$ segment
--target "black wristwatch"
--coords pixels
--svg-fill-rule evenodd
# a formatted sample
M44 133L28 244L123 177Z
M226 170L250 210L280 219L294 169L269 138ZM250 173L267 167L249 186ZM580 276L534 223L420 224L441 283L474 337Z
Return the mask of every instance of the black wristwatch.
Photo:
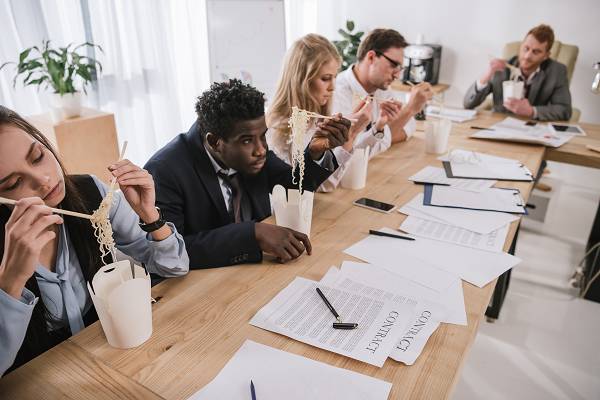
M372 133L373 135L376 139L383 139L384 135L384 129L378 130L376 129L375 124L372 129Z
M157 207L155 207L158 212L159 216L158 220L155 221L150 223L146 223L140 219L139 225L142 230L148 233L154 232L155 231L163 227L166 223L167 222L163 219L163 215L161 210Z

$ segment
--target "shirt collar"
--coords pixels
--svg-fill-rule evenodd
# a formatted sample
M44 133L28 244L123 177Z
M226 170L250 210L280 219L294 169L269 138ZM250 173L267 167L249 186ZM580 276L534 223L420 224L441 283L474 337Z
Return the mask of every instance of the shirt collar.
M524 80L527 85L531 84L531 83L536 75L540 72L541 68L541 66L537 66L539 67L532 73L531 73L527 79L524 79L524 77L521 69L519 68L520 75L519 76Z
M58 226L58 236L57 251L55 265L55 271L50 271L49 268L38 263L36 270L37 275L48 282L58 283L62 280L65 281L69 279L69 253L67 236L67 232L64 225L62 224Z
M348 67L347 73L348 79L353 93L354 93L362 97L366 96L369 94L358 80L355 74L354 69L356 65L357 64L353 64L349 69Z
M226 169L222 168L219 164L214 158L208 148L206 144L204 144L204 147L214 169L217 174L221 173L227 175L232 175L237 173L237 171L231 168Z

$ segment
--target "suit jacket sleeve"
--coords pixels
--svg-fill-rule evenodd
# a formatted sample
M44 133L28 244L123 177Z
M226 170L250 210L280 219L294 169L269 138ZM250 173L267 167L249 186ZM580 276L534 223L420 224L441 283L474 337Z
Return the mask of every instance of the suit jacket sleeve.
M492 90L492 85L491 81L480 91L477 90L477 86L476 81L471 85L467 91L464 98L463 104L465 109L472 109L480 105L485 99Z
M156 189L156 203L163 213L165 220L174 224L178 232L183 236L190 261L190 269L197 269L210 268L249 262L260 262L262 258L262 253L256 241L253 221L227 225L217 228L198 232L191 234L185 230L185 199L182 185L177 180L175 170L157 161L150 161L145 168L153 175Z
M548 105L536 106L537 112L537 119L541 121L562 120L569 120L572 114L571 97L570 93L566 67L560 63L557 66L558 73L557 80L557 84L553 91Z

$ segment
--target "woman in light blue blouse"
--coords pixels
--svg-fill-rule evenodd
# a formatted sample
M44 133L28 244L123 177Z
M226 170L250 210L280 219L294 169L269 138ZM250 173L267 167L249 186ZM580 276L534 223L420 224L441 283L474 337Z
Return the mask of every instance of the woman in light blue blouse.
M0 205L0 375L19 366L76 333L98 319L85 284L105 262L113 262L111 256L102 258L89 220L52 214L51 206L90 214L97 208L108 190L107 186L96 178L88 175L67 175L59 159L46 138L36 129L16 113L0 105L0 196L18 201L13 207ZM155 191L152 176L126 159L107 167L116 179L122 191L117 192L110 213L116 247L125 254L146 265L148 271L166 277L182 276L188 272L189 262L183 239L172 224L163 222L159 211L155 206Z

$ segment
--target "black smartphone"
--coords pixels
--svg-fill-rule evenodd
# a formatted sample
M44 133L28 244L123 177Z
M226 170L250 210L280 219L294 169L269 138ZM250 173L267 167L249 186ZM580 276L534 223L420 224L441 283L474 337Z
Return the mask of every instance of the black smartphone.
M391 212L395 207L395 205L375 200L367 198L361 198L353 202L353 204L362 207L370 209L376 211L387 213Z
M583 133L580 127L579 127L575 125L569 125L551 124L552 128L557 132L563 132L570 133L581 134Z

